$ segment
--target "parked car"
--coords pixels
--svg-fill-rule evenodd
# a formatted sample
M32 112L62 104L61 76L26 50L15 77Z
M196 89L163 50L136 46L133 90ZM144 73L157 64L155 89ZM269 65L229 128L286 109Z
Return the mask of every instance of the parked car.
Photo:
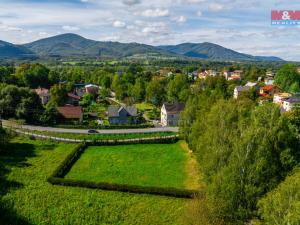
M88 134L95 134L99 133L97 130L91 129L89 131L88 129Z

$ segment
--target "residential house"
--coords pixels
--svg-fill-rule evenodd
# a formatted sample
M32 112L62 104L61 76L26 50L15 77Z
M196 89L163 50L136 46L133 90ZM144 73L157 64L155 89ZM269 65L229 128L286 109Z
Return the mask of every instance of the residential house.
M284 99L285 100L286 100L292 96L292 94L288 93L276 93L275 95L274 93L273 102L274 103L278 105L283 106Z
M243 71L241 70L236 70L232 71L225 71L224 70L223 75L226 79L227 80L241 80L243 73Z
M50 98L50 94L48 89L43 88L39 88L34 90L39 97L40 97L41 101L42 104L45 105L49 102Z
M93 94L93 95L97 95L99 91L99 86L92 84L87 84L89 85L85 85L85 87L86 93Z
M84 95L86 91L85 86L85 84L74 84L75 94L80 97L84 97L82 96Z
M57 111L58 111L61 117L61 120L66 121L77 121L82 122L83 120L83 112L80 106L65 106L61 107L57 107Z
M243 71L241 70L234 70L231 75L232 76L237 76L242 77L243 73Z
M238 99L243 92L247 92L250 91L251 87L249 86L237 86L236 88L235 86L233 97L235 98L233 99Z
M66 104L70 105L77 106L79 105L79 101L82 99L80 97L71 93L68 93L67 95L67 99Z
M231 75L230 78L229 76L227 80L229 81L232 80L236 80L240 81L241 79L241 77L237 75Z
M214 77L217 76L217 71L213 70L206 70L198 73L198 78L200 79L204 79L210 76L210 77Z
M274 77L275 75L276 74L272 71L267 71L266 73L266 77Z
M161 125L164 126L178 126L178 124L180 117L180 113L184 110L185 106L185 104L183 103L164 103L161 109Z
M298 107L300 107L300 98L295 96L291 96L293 97L288 98L283 101L283 106L282 104L283 111L287 111L286 112L291 110L296 107L300 108Z
M265 77L264 81L265 85L273 85L274 83L274 78L272 77Z
M260 88L260 96L264 97L273 96L275 94L280 92L280 90L278 86L274 85L266 85Z
M257 82L253 82L249 81L244 85L251 88L258 88L259 86Z
M110 124L132 124L137 123L137 111L136 107L132 106L110 106L108 109L108 119Z

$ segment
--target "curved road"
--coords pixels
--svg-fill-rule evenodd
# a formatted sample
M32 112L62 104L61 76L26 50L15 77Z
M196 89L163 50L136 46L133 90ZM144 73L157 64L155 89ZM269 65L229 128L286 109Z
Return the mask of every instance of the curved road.
M85 134L89 133L88 132L88 129L68 129L64 128L46 127L39 126L25 125L14 125L7 121L2 120L3 126L9 128L16 128L29 130L42 131L54 132L61 133ZM140 133L144 133L165 132L178 132L178 127L158 127L154 128L148 128L128 129L110 129L96 130L101 134L119 134Z

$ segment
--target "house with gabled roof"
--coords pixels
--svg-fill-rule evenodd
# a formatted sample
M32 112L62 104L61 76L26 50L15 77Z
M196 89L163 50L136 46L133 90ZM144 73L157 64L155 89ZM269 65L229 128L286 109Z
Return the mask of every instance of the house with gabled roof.
M67 96L67 100L66 104L72 105L74 106L78 106L79 104L79 102L81 99L82 98L72 93L68 93Z
M185 104L183 103L164 103L161 109L161 125L164 126L178 126L178 124L180 117L180 113L184 110L185 106Z
M80 106L76 106L66 105L67 106L57 107L57 110L60 116L60 119L64 121L77 121L82 122L83 120L83 112Z
M274 95L275 94L280 92L280 88L276 85L266 85L260 88L260 96L265 97L273 97Z
M110 106L108 109L108 119L110 124L133 124L137 123L137 111L136 107L132 106Z

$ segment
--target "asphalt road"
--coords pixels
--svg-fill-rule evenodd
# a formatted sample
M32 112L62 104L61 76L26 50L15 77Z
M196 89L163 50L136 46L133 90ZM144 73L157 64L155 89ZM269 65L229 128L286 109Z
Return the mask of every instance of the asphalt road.
M153 128L149 128L129 129L110 129L96 130L101 134L118 134L139 133L143 133L164 132L178 132L178 127L157 127ZM3 121L3 126L8 127L12 127L22 129L33 130L40 131L44 131L62 133L67 133L82 134L86 134L88 133L88 129L67 129L63 128L45 127L40 126L24 125L10 125L12 124L5 122L7 121Z

